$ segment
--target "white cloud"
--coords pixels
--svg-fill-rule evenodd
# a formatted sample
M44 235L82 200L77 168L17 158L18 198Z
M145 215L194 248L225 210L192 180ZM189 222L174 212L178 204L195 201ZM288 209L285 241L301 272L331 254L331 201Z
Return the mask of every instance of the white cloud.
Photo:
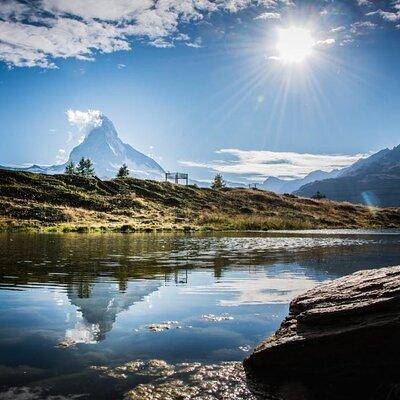
M274 12L266 12L264 13L263 13L254 18L256 20L276 20L281 18L281 17L280 13Z
M113 0L111 5L110 0L42 0L42 7L46 10L58 14L69 14L77 16L87 20L96 19L94 18L110 21L115 21L123 19L128 20L132 20L137 15L153 6L153 0Z
M362 34L371 29L375 29L377 25L369 21L359 21L354 23L350 25L350 31L351 33L359 35Z
M194 40L195 41L190 42L186 42L186 46L194 48L201 48L202 46L202 41L201 37L199 37Z
M372 6L375 4L372 1L368 0L357 0L357 4L360 6Z
M131 50L134 40L144 41L153 46L163 48L173 47L181 41L190 47L202 47L199 38L191 42L188 35L180 32L180 28L190 22L202 21L212 13L219 12L233 13L257 5L260 14L254 18L271 21L279 20L287 7L294 6L295 2L291 0L78 0L39 0L35 1L11 0L0 0L0 60L10 66L52 68L57 68L57 58L74 58L82 60L94 60L97 54ZM400 21L400 1L393 1L387 10L378 10L366 15L379 15L385 20L395 22ZM373 23L363 22L350 28L353 34L360 34L372 28ZM370 6L373 2L369 0L356 0L360 7ZM332 33L339 32L339 27L332 29Z
M29 67L56 68L55 58L76 58L82 60L94 60L97 52L109 53L117 51L127 51L131 49L131 42L136 37L141 40L147 38L149 44L158 47L173 47L174 40L189 41L189 36L180 36L179 25L194 21L200 21L210 13L220 11L233 13L254 5L270 8L290 6L294 4L289 0L112 0L112 7L109 0L39 0L35 2L28 2L20 0L1 0L0 17L0 60L10 66ZM188 42L189 47L200 47L199 41Z
M332 33L337 33L342 32L346 30L346 27L344 26L339 26L334 28L333 28L329 31Z
M45 18L40 21L48 25L35 25L19 22L0 21L0 59L10 65L31 67L36 66L47 68L54 68L55 64L49 58L65 58L72 57L83 60L93 60L93 49L108 53L119 50L130 50L129 43L121 37L117 27L96 21L84 22L68 18Z
M316 44L321 47L329 47L335 44L336 40L333 38L327 38L329 39L322 40L317 42Z
M67 161L68 156L67 158L66 150L64 149L59 149L56 158L56 163L58 164L62 164L66 161Z
M92 127L100 126L102 122L102 112L98 110L90 110L85 111L75 110L70 109L66 112L68 120L70 124L76 126L81 131L88 129Z
M163 38L157 38L153 40L149 43L154 47L161 48L169 48L174 47L173 43L172 43L168 41Z
M346 45L354 42L354 38L350 35L345 35L343 38L343 39L340 43L341 46L345 46Z
M364 156L362 154L348 155L334 155L285 152L259 151L248 151L237 149L222 149L216 152L216 153L222 156L227 156L229 160L223 159L216 160L209 162L180 161L180 164L189 167L193 167L209 169L215 172L230 174L235 174L245 176L253 175L257 176L261 179L270 176L285 178L289 176L295 178L301 178L313 171L317 170L330 171L337 168L342 168L352 164Z
M17 20L21 20L29 11L29 9L25 4L21 3L16 3L15 1L11 0L2 0L0 10L0 18L6 20L11 18Z
M379 10L372 12L368 13L367 16L372 16L377 15L381 17L385 20L389 22L396 22L400 20L400 12L398 8L397 11L393 12L389 11Z
M175 42L176 41L189 41L190 39L189 35L188 35L184 33L180 33L178 34L174 37Z

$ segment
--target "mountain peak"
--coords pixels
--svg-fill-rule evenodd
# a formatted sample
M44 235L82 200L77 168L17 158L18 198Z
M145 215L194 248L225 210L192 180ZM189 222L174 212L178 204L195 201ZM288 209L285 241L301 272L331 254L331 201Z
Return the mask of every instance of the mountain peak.
M102 113L99 120L95 125L88 133L83 142L73 149L68 160L77 163L82 157L92 159L96 173L99 177L106 178L115 177L118 170L125 163L130 170L132 176L145 179L161 179L164 175L164 170L158 163L149 157L133 148L128 144L122 142L112 121Z
M94 136L98 137L102 137L106 140L113 140L118 139L118 134L114 125L110 119L106 116L103 113L100 117L100 118L87 134L85 140L89 139L89 138Z
M159 180L164 178L165 171L155 160L136 150L130 145L125 143L119 138L118 133L112 121L106 116L99 112L99 115L95 115L96 119L91 124L91 128L82 142L71 151L68 161L76 164L83 158L89 158L93 163L96 175L101 178L111 178L115 177L120 167L125 164L129 167L131 177L143 179L152 179ZM8 168L10 169L49 174L59 174L64 172L67 163L50 166L42 166L34 165L24 168ZM9 169L6 167L0 167L3 169Z

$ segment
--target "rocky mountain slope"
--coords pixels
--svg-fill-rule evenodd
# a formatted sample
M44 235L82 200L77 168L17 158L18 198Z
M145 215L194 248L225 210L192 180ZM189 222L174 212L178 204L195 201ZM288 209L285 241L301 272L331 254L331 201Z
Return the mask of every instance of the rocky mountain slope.
M293 192L297 195L308 197L315 195L318 191L331 200L344 201L382 207L395 207L400 206L400 145L390 150L386 149L372 156L357 166L355 165L346 173L336 178L313 182L302 187L297 191Z
M382 158L391 151L388 149L384 149L366 158L362 158L350 166L340 169L336 169L329 172L317 170L310 173L303 178L290 180L285 180L274 177L267 178L260 187L265 190L269 190L279 194L288 193L293 193L300 189L301 187L314 182L328 179L332 179L349 175L359 170L368 166Z
M264 190L268 190L280 194L288 193L292 193L299 189L303 186L309 183L314 182L318 180L322 180L332 178L338 176L340 171L336 170L329 172L318 170L312 172L303 178L290 180L284 180L279 178L273 177L268 177L263 183L260 187Z

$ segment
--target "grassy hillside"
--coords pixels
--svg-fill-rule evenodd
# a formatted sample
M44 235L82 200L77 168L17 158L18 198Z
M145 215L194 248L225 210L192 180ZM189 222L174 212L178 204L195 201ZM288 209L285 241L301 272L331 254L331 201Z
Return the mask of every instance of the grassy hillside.
M139 180L130 178L106 181L61 175L53 176L0 170L0 229L34 229L68 231L106 230L111 229L128 232L136 230L177 229L185 230L194 229L223 229L246 230L334 228L391 228L400 226L400 209L373 209L347 203L337 203L329 201L298 198L291 195L280 196L270 192L244 189L224 189L220 191L175 185L171 183Z

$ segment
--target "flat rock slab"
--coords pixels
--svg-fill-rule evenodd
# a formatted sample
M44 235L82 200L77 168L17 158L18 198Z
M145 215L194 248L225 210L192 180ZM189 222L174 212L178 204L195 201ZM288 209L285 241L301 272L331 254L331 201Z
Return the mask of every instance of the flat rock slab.
M318 286L293 300L290 305L289 314L275 334L260 344L244 362L247 373L267 381L289 381L289 380L342 382L352 380L379 385L383 382L400 382L400 266L379 269L359 271L353 274Z

